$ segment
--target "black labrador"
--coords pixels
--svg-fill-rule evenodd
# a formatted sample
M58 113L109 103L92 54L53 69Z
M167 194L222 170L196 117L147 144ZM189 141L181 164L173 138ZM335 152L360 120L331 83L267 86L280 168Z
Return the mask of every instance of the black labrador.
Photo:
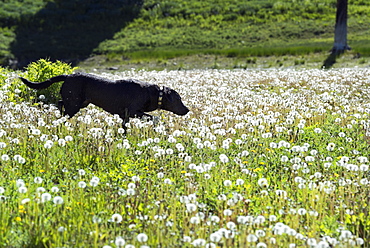
M71 118L82 108L86 107L90 103L99 107L112 114L118 114L123 120L123 128L131 116L140 118L146 116L152 119L152 116L146 113L158 109L170 111L178 115L185 115L190 111L183 103L178 93L174 90L167 87L162 87L133 79L113 81L90 74L80 73L75 74L57 76L43 82L37 83L32 82L24 78L20 78L27 86L33 89L44 89L57 82L64 81L60 91L62 99L57 105L62 114L67 115ZM64 113L61 111L64 105Z

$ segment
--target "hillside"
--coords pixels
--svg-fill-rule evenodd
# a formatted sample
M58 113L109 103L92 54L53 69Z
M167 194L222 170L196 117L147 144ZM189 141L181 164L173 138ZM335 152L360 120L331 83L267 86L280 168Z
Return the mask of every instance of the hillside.
M271 0L252 0L248 1L228 0L207 0L203 1L187 0L166 1L162 0L115 0L104 3L94 0L81 0L77 1L65 0L44 1L38 0L13 0L0 2L0 63L4 65L11 63L22 66L41 57L45 57L73 62L81 61L93 55L103 55L109 58L132 59L155 58L169 58L184 55L199 54L220 54L228 56L261 56L291 54L304 54L329 50L332 45L335 20L335 8L336 0L289 0L285 1ZM363 56L370 55L370 15L370 7L366 0L353 0L349 6L349 45Z

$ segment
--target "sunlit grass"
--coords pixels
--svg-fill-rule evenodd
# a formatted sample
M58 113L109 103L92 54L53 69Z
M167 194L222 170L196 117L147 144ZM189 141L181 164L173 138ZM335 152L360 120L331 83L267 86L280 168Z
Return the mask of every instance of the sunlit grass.
M16 97L17 73L2 71L0 122L0 234L0 246L5 247L195 247L353 247L366 246L369 241L369 155L370 71L366 69L324 70L208 70L151 72L134 70L101 76L113 79L132 77L176 89L192 112L182 118L159 110L153 113L161 118L158 124L133 119L125 136L119 119L90 105L71 120L61 117L56 107L45 104L32 105ZM22 96L33 93L22 88Z

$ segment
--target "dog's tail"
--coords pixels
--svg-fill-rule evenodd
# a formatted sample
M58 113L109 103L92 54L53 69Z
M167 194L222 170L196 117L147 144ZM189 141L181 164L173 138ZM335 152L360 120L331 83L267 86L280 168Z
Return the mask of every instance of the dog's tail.
M67 75L61 75L49 79L43 82L38 83L32 82L24 78L20 77L20 78L24 84L25 84L29 87L33 89L44 89L50 86L54 83L58 82L63 81L69 76Z

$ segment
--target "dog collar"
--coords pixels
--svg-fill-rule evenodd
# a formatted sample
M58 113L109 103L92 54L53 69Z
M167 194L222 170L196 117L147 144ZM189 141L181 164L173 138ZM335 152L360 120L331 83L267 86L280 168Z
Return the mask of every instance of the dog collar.
M159 91L158 104L158 105L159 110L162 106L162 103L164 91L162 90L164 90L163 86L161 86Z

